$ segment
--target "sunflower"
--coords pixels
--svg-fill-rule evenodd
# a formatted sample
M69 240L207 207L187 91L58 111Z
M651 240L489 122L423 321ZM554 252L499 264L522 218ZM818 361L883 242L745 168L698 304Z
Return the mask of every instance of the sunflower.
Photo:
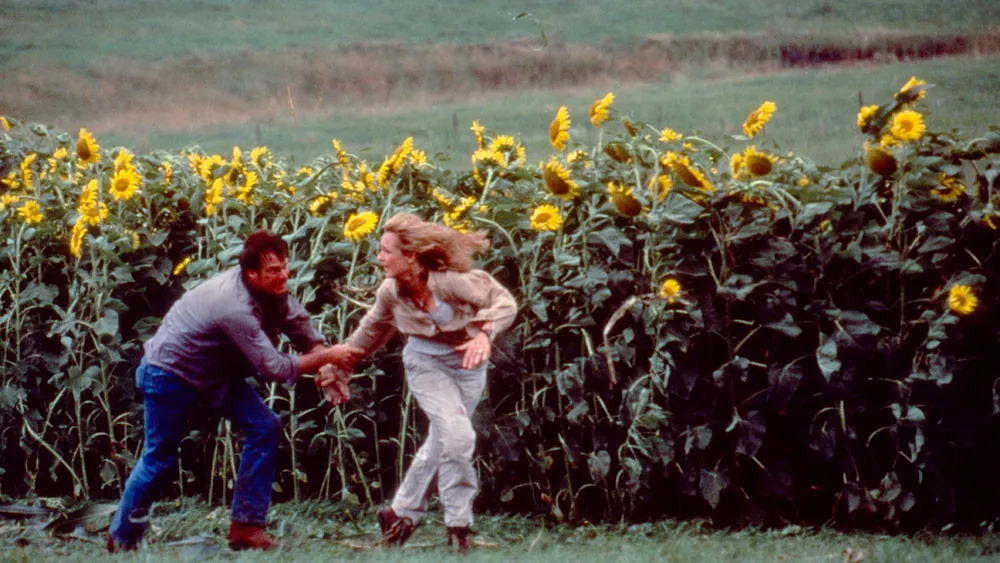
M569 152L566 156L566 160L567 164L572 164L578 160L581 162L586 162L588 157L587 152L581 149Z
M162 164L163 176L163 180L164 184L170 184L172 180L173 170L172 164L168 161L164 161Z
M474 134L476 138L478 148L484 148L483 131L486 129L477 121L479 120L474 120L470 129Z
M134 156L131 152L124 148L121 148L116 157L114 163L114 169L116 173L123 170L130 170L134 169L132 161Z
M220 169L227 165L227 161L220 155L216 154L206 158L198 158L198 164L197 171L206 184L211 183L219 176Z
M11 128L11 124L5 116L0 116L0 128L1 126L4 131L9 131Z
M37 158L37 153L31 153L23 159L20 165L20 169L22 180L21 179L23 189L30 190L34 185L33 177L34 173L32 166Z
M743 130L746 136L751 138L762 130L767 122L771 119L776 110L776 104L771 101L766 101L748 115L743 125Z
M320 216L325 214L329 208L330 204L333 202L333 198L329 195L320 195L313 199L308 208L309 212L314 216Z
M84 128L81 127L76 147L77 156L82 166L98 163L100 161L99 146L93 137L91 133Z
M487 148L478 150L472 155L473 173L474 177L480 185L485 185L486 179L483 175L481 169L505 169L508 165L506 156L499 151Z
M71 255L77 258L81 257L84 238L87 232L87 224L85 218L81 215L74 224L71 234L70 241L70 251Z
M977 307L978 303L978 299L973 292L971 287L966 285L954 285L949 289L947 301L950 310L959 315L966 315L972 313Z
M680 283L675 279L669 278L663 282L660 290L659 295L672 304L678 301L682 290Z
M338 167L347 167L349 164L349 157L346 151L342 147L341 142L337 139L333 139L332 142L335 152L336 161Z
M882 148L877 146L866 144L865 152L866 154L866 163L871 170L881 176L886 177L892 176L897 171L898 167L897 161L889 152Z
M376 191L376 186L375 182L376 178L375 173L369 170L367 161L362 161L356 170L358 179L359 182L370 191Z
M629 149L625 144L618 142L608 142L603 148L604 153L617 162L627 164L632 162L632 158Z
M375 212L367 211L356 214L351 214L344 225L344 236L350 240L357 242L366 235L374 231L377 225L379 218Z
M879 105L870 105L861 107L857 116L857 126L863 133L869 126L873 117L875 116L879 109Z
M0 184L6 185L8 190L15 191L21 188L18 171L12 169L3 180L0 180Z
M5 209L9 207L13 208L14 205L20 201L20 197L16 195L5 194L2 196L0 196L0 211L4 211Z
M267 167L271 161L271 154L269 148L266 146L259 146L251 150L250 160L253 165L260 169Z
M107 218L109 212L106 204L99 201L99 196L98 191L99 187L97 179L92 179L82 191L79 200L79 204L77 210L84 222L89 225L97 225Z
M644 210L641 204L632 194L632 189L619 182L613 181L608 183L609 200L621 214L630 217L634 217L640 214Z
M609 119L609 115L610 107L614 101L615 97L613 93L608 93L606 96L596 101L591 105L589 113L591 122L594 127L598 127Z
M245 180L241 186L237 188L236 198L246 205L253 205L254 203L253 191L259 185L259 177L257 173L252 171L246 173Z
M945 203L957 201L966 191L965 186L961 183L960 178L942 173L938 174L938 185L930 189L930 193Z
M396 174L393 172L394 166L391 157L387 157L382 162L377 173L377 182L379 186L387 187Z
M554 156L548 163L541 165L543 177L547 187L552 194L565 200L571 200L576 198L580 192L579 186L572 179L569 173Z
M634 137L638 134L637 124L629 119L623 119L622 122L623 127L629 135L629 136Z
M27 200L22 206L17 209L17 214L24 219L25 222L29 225L35 224L41 222L44 218L39 205L35 200Z
M225 200L224 191L224 182L222 178L218 178L213 181L211 186L206 192L204 200L205 206L205 212L207 216L213 216L217 214L219 206L223 204Z
M893 137L902 141L914 141L920 138L925 130L925 125L921 114L912 110L907 110L894 115L890 127L890 133Z
M689 161L688 157L672 152L667 152L661 159L661 164L666 168L672 170L677 177L688 186L694 187L704 191L714 191L715 187L706 177L702 172Z
M671 142L683 139L683 135L669 128L665 128L660 131L660 135L659 140L662 142Z
M127 200L131 199L138 189L141 182L141 178L135 171L129 168L116 171L111 180L111 184L109 191L115 200Z
M560 151L564 150L570 138L569 133L571 122L568 110L566 106L561 106L549 127L549 137L553 147Z
M742 154L734 155L731 160L731 166L734 178L742 176L744 171L753 176L763 176L769 173L772 169L774 164L778 161L778 157L761 152L756 149L754 145L749 145Z
M423 150L414 149L409 156L409 161L414 167L423 165L427 163L427 159L426 152Z
M531 226L535 231L555 231L559 229L563 222L563 218L558 208L549 204L544 204L537 207L532 213L530 218Z
M918 79L913 75L901 88L895 96L896 100L904 104L923 99L926 93L924 88L916 89L919 87L928 85L925 81Z
M132 250L138 250L141 244L141 239L140 235L136 232L132 230L126 230L125 233L129 238L131 245Z
M389 158L392 163L393 172L398 173L406 163L413 150L413 137L408 137L403 142L393 153Z
M173 276L179 276L185 271L187 266L191 263L193 257L189 256L181 260L174 268L172 272Z
M487 150L495 152L500 152L506 154L514 150L516 145L516 143L513 137L509 135L498 135L492 139Z
M662 201L666 196L673 184L673 182L669 175L665 174L659 174L650 178L649 187L650 191L654 192L656 201Z

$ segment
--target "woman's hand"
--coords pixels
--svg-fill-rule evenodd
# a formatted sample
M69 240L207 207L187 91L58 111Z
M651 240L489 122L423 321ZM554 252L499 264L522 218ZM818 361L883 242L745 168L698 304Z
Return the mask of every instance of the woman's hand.
M489 360L491 353L491 344L488 334L481 332L466 342L455 347L456 351L464 352L462 364L463 369L474 369L479 367L485 362Z
M347 402L350 397L349 384L350 376L347 372L338 371L332 364L328 364L320 368L315 384L323 390L332 406L337 406Z

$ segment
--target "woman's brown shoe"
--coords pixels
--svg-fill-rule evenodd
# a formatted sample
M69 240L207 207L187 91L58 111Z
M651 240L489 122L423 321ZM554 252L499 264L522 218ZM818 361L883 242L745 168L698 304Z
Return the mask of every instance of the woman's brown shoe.
M468 527L448 527L447 529L449 546L454 546L459 553L468 553L472 548L471 536L476 534Z
M391 506L381 508L377 513L377 517L381 533L380 545L389 546L402 546L410 537L413 533L416 527L412 520L407 517L402 517L395 513Z

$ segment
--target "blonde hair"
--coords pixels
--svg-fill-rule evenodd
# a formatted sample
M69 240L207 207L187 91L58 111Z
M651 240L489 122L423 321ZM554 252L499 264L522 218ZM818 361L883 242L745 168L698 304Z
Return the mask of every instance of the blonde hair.
M472 268L474 255L489 248L490 244L485 234L480 232L463 233L445 226L425 221L411 213L399 213L390 218L385 224L384 231L393 233L399 238L401 249L404 253L415 254L422 265L432 271L451 270L465 272Z

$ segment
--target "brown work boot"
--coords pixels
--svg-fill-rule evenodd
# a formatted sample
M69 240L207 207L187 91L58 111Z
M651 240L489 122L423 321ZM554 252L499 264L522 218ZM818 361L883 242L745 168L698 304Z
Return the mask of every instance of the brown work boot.
M377 518L382 536L379 542L380 545L389 546L402 546L410 537L413 533L416 526L410 518L399 516L389 505L380 509L377 513Z
M137 545L118 542L109 534L107 538L106 547L109 554L129 552L137 551Z
M266 551L274 550L279 548L280 544L269 535L265 531L263 526L252 524L233 521L231 524L228 537L230 548L237 551L251 549Z
M448 545L456 548L457 552L462 553L468 553L472 548L471 536L476 534L467 526L465 527L447 527L448 541Z

